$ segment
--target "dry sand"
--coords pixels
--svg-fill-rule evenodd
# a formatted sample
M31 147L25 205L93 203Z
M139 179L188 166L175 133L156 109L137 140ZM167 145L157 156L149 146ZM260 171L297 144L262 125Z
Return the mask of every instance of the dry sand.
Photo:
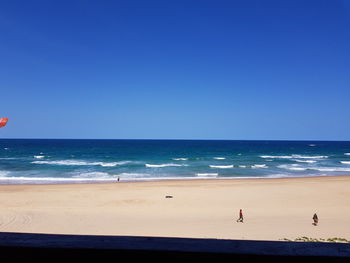
M265 179L195 180L144 182L123 182L103 184L27 185L0 185L0 231L5 232L54 233L65 234L120 235L184 237L264 240L280 240L284 238L292 239L304 236L316 238L329 238L336 237L350 239L350 176L335 176L333 177L324 177ZM237 223L239 208L243 209L245 223ZM316 211L319 218L319 226L312 226L312 216ZM166 198L167 194L174 198Z

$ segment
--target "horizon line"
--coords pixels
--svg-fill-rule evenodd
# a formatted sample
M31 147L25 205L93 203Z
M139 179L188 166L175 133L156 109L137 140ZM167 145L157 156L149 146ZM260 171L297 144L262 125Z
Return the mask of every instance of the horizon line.
M147 141L145 140L154 141L285 141L316 142L350 142L350 140L326 140L304 139L182 139L175 139L169 138L165 139L139 138L0 138L0 140L124 140Z

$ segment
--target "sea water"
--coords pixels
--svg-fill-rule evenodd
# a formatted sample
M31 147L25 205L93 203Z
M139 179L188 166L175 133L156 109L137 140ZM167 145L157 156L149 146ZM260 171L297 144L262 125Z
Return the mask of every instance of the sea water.
M205 140L116 140L34 139L0 139L0 184L64 183L103 182L130 181L217 178L221 179L248 178L265 178L345 175L350 174L350 142L332 141L247 141Z

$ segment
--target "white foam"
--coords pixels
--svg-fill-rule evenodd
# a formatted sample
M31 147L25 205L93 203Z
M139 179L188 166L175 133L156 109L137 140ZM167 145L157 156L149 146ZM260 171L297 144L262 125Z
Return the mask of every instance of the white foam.
M218 176L218 173L197 173L196 175L200 177L214 177Z
M55 183L53 184L62 183L74 183L95 182L112 182L116 181L116 179L111 177L107 178L81 178L77 177L75 178L51 177L4 177L0 176L0 183L29 184L38 184Z
M30 163L37 164L41 164L58 165L77 166L92 166L99 165L105 167L114 167L118 165L121 165L129 163L129 161L113 162L91 162L76 160L60 160L56 161L34 161Z
M315 163L318 161L312 160L300 160L296 159L293 161L304 163Z
M72 165L70 166L79 165L88 165L88 162L82 161L66 160L60 160L58 161L34 161L31 163L38 164L42 164L59 165Z
M173 158L173 160L180 161L185 161L189 159L187 158Z
M294 155L279 156L265 155L259 156L262 158L270 158L287 159L297 158L300 159L322 159L330 157L328 156L320 156L322 155L314 156L309 156L293 154Z
M311 169L319 171L324 172L350 172L350 168L336 167L325 167L321 168L313 168Z
M350 168L344 167L304 167L297 165L299 164L294 164L290 165L286 164L284 165L280 165L276 167L281 168L294 171L303 171L310 170L324 172L349 172L350 170Z
M277 166L279 168L295 171L304 171L308 169L307 167L300 167L300 165L298 164L286 164Z
M294 158L291 156L277 156L267 155L263 155L259 157L264 158L266 158L264 159L269 158L269 159L276 158L283 159Z
M151 174L143 173L123 173L116 175L122 178L124 177L125 178L147 178L151 176Z
M283 174L269 174L271 175L267 175L263 177L257 177L260 178L268 178L272 179L275 178L283 178L292 177L291 175Z
M0 177L4 177L8 175L10 172L8 171L0 171Z
M350 153L344 153L344 155L350 156Z
M213 157L213 159L220 160L225 160L227 158L223 157Z
M103 172L83 172L85 173L80 173L77 175L73 176L73 178L96 178L94 179L98 178L101 179L106 178L104 179L108 178L111 179L111 175L109 173Z
M261 168L267 168L269 167L265 164L260 164L262 165L258 164L255 164L250 167L254 169Z
M119 165L123 165L131 162L127 161L122 161L120 162L92 162L91 165L99 165L105 167L114 167Z
M350 161L339 161L343 164L350 164Z
M177 167L186 166L182 164L166 163L168 164L145 164L146 167L155 168L171 167Z
M42 155L37 155L33 157L37 159L42 159L46 157Z
M306 156L300 155L296 155L295 154L296 158L300 158L303 159L301 158L308 159L322 159L329 158L329 156Z
M239 168L246 168L248 166L244 165L239 165Z
M214 168L225 169L232 168L235 166L233 165L209 165L210 168Z

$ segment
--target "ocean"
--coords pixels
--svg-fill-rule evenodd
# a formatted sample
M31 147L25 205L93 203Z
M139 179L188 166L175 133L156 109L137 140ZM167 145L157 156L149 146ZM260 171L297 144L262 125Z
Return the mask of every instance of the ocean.
M213 140L92 140L64 139L0 139L0 184L32 184L108 182L126 181L139 181L181 179L216 179L300 177L344 175L350 174L350 141L257 141Z

